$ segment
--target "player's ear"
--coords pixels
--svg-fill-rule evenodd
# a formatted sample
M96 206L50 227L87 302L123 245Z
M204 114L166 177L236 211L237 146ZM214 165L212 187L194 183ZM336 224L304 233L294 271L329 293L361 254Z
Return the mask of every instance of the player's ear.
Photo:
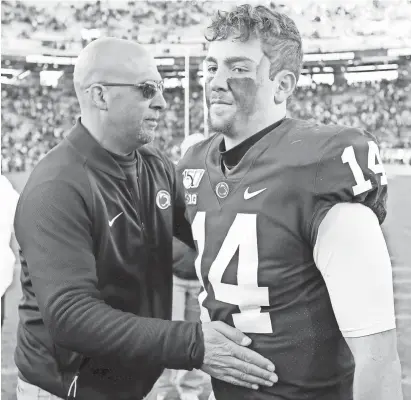
M297 80L294 73L288 70L281 70L276 76L274 80L276 81L276 89L274 95L274 101L277 105L282 103L287 100L287 98L291 96L296 86Z
M108 108L108 92L106 88L102 85L97 84L93 84L88 90L90 92L91 102L92 102L94 106L101 110L107 110Z

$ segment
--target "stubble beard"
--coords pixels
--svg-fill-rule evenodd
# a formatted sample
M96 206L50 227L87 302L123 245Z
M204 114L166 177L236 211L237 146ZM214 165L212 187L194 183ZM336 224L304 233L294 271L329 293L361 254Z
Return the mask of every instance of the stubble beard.
M155 136L155 129L146 129L142 126L141 126L138 133L137 138L138 142L142 145L148 144L152 142L154 140Z
M215 124L217 123L213 123L213 118L212 118L210 110L209 109L208 116L208 127L210 135L217 134L221 134L225 136L230 137L235 136L234 127L234 125L235 115L221 123Z

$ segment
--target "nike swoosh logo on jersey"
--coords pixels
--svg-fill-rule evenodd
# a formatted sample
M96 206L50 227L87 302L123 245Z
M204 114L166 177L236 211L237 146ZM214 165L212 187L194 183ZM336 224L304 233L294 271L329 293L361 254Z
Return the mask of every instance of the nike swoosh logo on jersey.
M120 213L113 218L113 219L108 221L109 227L111 227L117 218L123 214L123 212Z
M247 200L252 198L265 191L268 188L264 188L254 192L249 192L249 187L245 190L244 195L244 199Z

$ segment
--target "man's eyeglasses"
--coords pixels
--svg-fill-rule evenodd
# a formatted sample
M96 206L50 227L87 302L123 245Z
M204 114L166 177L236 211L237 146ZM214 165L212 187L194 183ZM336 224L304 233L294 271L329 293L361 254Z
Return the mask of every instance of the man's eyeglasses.
M149 100L154 98L157 92L160 91L162 94L164 90L164 82L160 81L161 82L153 81L145 81L147 82L137 84L119 83L99 83L103 86L111 86L128 87L132 86L141 89L144 98Z

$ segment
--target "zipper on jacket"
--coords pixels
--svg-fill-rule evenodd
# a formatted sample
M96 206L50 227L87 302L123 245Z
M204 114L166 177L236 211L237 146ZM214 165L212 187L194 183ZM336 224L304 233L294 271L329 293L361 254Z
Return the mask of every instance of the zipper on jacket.
M142 203L141 194L140 181L138 176L136 173L136 179L137 183L136 188L137 186L137 199L135 199L135 204L137 210L138 201L139 202L143 205ZM141 216L139 214L139 218L142 228L143 232L145 235L146 237L146 232L144 223ZM135 197L133 196L132 196L133 198Z
M137 185L137 200L135 197L132 190L127 187L128 192L133 201L137 216L138 221L140 224L144 238L151 250L151 244L149 236L144 223L138 211L138 202L140 201L142 207L143 205L141 198L141 190L139 180L139 178L136 173ZM76 398L77 390L77 384L81 371L86 364L90 361L90 357L84 357L81 362L79 367L73 378L68 391L67 395L66 400L73 400Z
M138 203L139 201L143 209L144 207L143 203L141 199L141 194L140 181L138 176L136 173L137 186L136 184L137 190L137 199L135 199L135 197L132 192L128 189L134 203L137 215L137 217L141 226L143 235L146 240L148 241L148 244L151 248L149 237L144 223L142 218L137 210L138 210Z
M81 371L86 364L90 361L90 357L83 357L79 367L76 372L70 385L67 395L66 400L73 400L76 398L77 390L77 382Z

